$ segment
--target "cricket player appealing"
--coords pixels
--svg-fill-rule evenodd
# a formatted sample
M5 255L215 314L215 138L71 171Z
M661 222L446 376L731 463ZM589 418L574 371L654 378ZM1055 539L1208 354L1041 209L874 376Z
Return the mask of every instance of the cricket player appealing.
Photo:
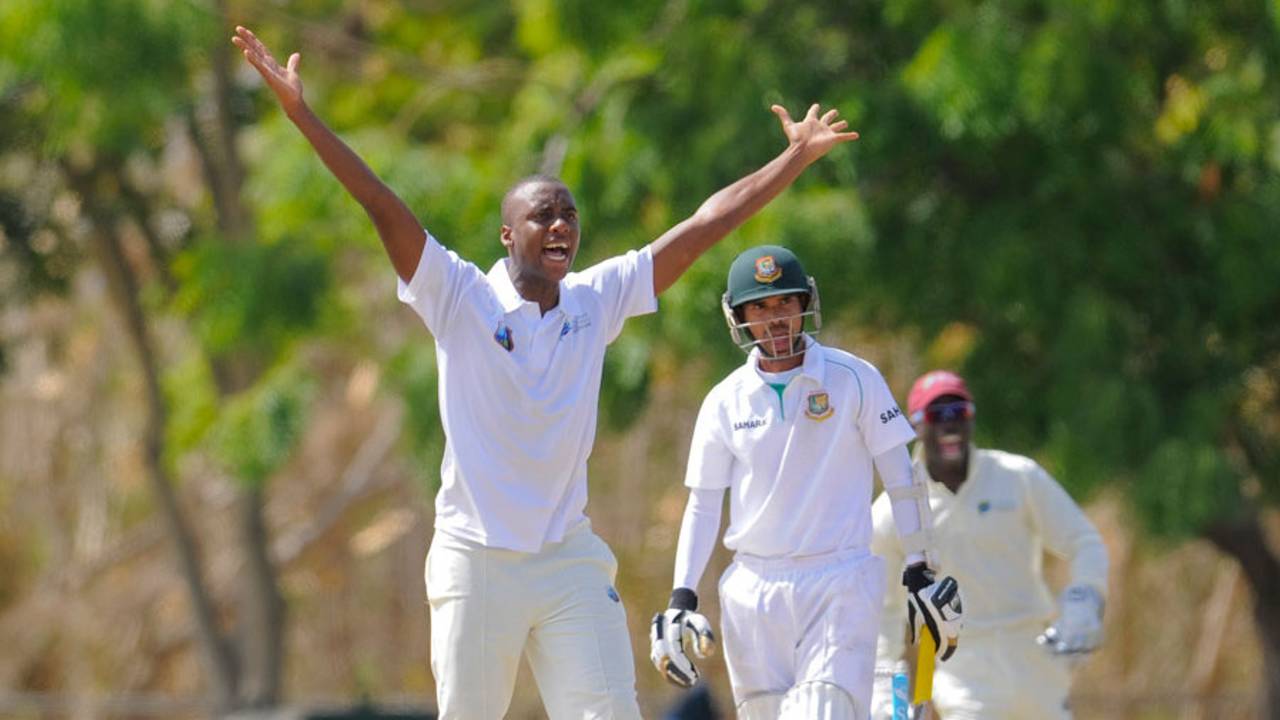
M733 340L749 353L746 363L709 391L694 428L685 483L691 489L677 545L671 607L652 620L651 659L668 680L688 688L699 676L684 647L686 639L697 656L706 656L715 642L708 620L699 613L696 590L718 536L723 495L729 492L730 522L723 543L737 554L719 582L723 644L738 717L746 720L867 718L871 701L877 624L886 585L884 562L870 553L873 463L893 498L892 511L906 554L898 556L890 571L902 577L918 632L927 627L944 659L954 651L960 624L960 601L954 580L934 581L930 516L924 488L912 473L906 443L915 436L875 366L850 353L822 346L813 338L821 324L818 288L793 253L779 246L762 246L744 252L732 263L722 304Z
M921 435L912 463L916 482L927 485L938 560L965 588L965 650L937 669L934 677L933 706L944 720L1017 720L1071 717L1066 707L1072 658L1093 651L1100 643L1108 566L1107 551L1095 527L1060 485L1031 458L972 446L975 405L964 380L952 372L935 371L918 378L908 396L908 414ZM894 510L891 498L881 496L873 505L874 551L890 562L908 552L892 530ZM896 607L887 604L879 636L878 665L889 668L903 653L903 616ZM1043 554L1046 550L1070 562L1070 579L1055 608L1042 573ZM888 681L877 680L874 706L876 718L890 718L891 693Z
M612 585L617 564L609 548L593 533L584 512L587 498L586 469L595 434L604 352L628 318L656 310L656 296L672 285L699 255L759 210L834 146L857 138L833 109L821 115L816 104L796 123L781 106L773 106L789 143L785 150L765 166L713 195L691 216L645 247L575 273L570 271L579 246L579 218L572 194L558 179L540 175L517 182L504 197L499 238L508 254L486 273L447 249L425 231L405 204L310 110L303 99L296 52L282 67L250 31L239 27L233 41L274 92L284 110L330 170L371 217L399 278L399 297L419 314L434 337L438 363L440 412L446 438L434 531L425 571L431 623L431 654L441 720L496 720L503 717L511 699L520 655L526 654L550 718L638 718L633 661L623 605Z

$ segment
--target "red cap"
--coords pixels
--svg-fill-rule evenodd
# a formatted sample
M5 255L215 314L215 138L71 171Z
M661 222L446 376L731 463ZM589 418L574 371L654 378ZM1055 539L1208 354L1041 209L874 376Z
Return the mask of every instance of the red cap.
M918 378L913 385L908 396L908 416L912 422L918 422L922 418L921 413L933 400L946 395L954 395L972 403L972 397L963 378L953 372L942 370L936 370L927 373Z

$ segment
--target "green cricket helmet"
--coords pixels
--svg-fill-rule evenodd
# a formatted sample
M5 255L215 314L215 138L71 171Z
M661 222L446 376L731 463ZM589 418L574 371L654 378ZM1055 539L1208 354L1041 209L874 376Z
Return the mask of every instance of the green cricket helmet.
M820 303L815 280L805 272L798 258L788 249L774 245L763 245L743 251L731 264L727 280L727 288L722 298L722 308L734 342L742 349L749 350L757 343L747 328L749 324L744 322L740 309L746 303L769 297L803 292L808 298L800 317L812 316L813 326L809 334L816 334L821 326Z

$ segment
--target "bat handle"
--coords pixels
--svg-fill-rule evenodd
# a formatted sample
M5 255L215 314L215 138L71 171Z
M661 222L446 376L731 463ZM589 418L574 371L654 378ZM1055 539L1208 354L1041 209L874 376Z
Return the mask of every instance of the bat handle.
M915 677L915 685L912 700L912 705L920 705L930 700L932 695L932 685L935 659L936 655L936 645L932 635L922 627L918 648Z

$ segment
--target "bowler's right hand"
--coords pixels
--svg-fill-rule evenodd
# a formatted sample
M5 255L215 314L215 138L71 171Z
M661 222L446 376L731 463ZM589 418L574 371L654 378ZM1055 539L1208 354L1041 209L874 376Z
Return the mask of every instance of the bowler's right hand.
M260 74L277 97L284 110L288 112L301 106L303 101L302 95L303 89L298 69L301 54L294 52L288 59L286 66L281 66L262 42L248 29L238 25L232 41L241 50L246 59Z

